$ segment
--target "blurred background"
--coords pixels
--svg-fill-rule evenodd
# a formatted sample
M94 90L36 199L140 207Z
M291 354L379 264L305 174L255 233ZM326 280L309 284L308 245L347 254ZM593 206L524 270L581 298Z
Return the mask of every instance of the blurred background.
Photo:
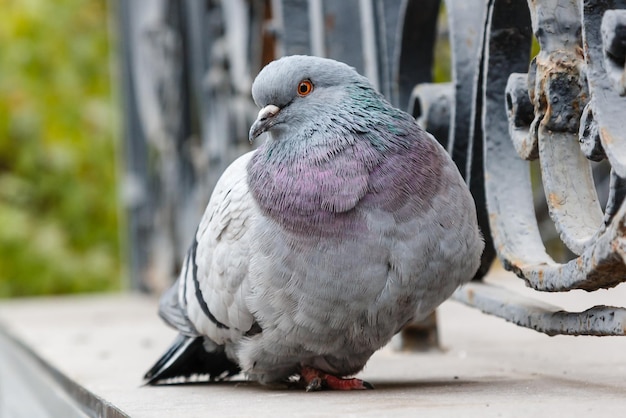
M263 65L281 54L312 53L343 60L371 78L395 105L407 109L415 99L413 85L436 83L434 100L443 99L442 132L427 126L444 143L449 129L449 97L437 95L451 78L451 55L446 8L439 0L412 1L405 12L406 28L398 20L401 0L375 3L383 5L368 12L362 1L264 0L198 1L54 0L0 0L0 259L0 298L49 294L110 291L132 288L159 293L172 282L217 178L230 161L248 149L247 131L257 112L250 98L251 81ZM559 241L546 209L536 162L532 167L538 218L549 252L560 262L572 256ZM400 87L395 91L390 70L400 71ZM283 32L303 36L280 39L278 24ZM393 55L403 51L398 68L393 67ZM316 19L311 4L320 6ZM311 18L302 12L308 3ZM412 110L416 117L421 111L416 104ZM535 40L531 57L539 50ZM482 21L478 10L473 18Z
M123 223L118 196L118 174L120 135L116 117L119 107L114 97L114 25L106 0L0 0L0 297L114 290L122 288L125 274L120 235Z

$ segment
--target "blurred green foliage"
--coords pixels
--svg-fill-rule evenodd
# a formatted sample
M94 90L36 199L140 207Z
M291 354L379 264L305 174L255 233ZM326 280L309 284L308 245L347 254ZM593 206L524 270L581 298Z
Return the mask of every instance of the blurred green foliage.
M434 59L433 78L433 82L437 83L448 82L452 80L451 67L451 48L449 36L449 32L448 19L445 5L442 1L439 12L437 26L438 33L435 41L434 54L433 61Z
M0 0L0 147L0 297L120 289L121 269L116 181L115 147L112 123L110 45L106 0Z

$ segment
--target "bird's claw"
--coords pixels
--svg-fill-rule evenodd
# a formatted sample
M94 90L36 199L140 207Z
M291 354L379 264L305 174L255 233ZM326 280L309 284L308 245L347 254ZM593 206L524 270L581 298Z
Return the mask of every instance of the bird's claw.
M305 387L306 392L318 391L323 389L322 379L320 377L316 377L311 380L307 382L306 389Z
M303 367L300 374L303 381L306 385L305 389L307 392L323 390L323 389L336 390L359 390L374 389L374 386L368 382L361 380L362 379L350 378L346 379L335 376L310 367Z

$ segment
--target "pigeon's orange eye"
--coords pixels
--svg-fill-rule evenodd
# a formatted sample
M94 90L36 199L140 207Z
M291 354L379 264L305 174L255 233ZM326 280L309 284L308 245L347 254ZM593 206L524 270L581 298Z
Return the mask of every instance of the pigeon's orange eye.
M312 92L313 90L313 84L308 80L303 80L298 84L297 91L298 95L302 96L302 97L306 96Z

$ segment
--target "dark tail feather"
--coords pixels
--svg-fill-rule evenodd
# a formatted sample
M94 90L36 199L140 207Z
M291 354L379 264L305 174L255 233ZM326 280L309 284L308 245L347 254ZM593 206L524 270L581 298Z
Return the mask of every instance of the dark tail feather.
M204 348L203 341L203 337L191 337L179 335L172 345L167 351L145 375L146 385L154 385L161 384L166 379L183 377L188 378L194 375L209 375L210 380L221 380L238 373L240 369L237 364L228 359L223 349L215 352L209 352Z

